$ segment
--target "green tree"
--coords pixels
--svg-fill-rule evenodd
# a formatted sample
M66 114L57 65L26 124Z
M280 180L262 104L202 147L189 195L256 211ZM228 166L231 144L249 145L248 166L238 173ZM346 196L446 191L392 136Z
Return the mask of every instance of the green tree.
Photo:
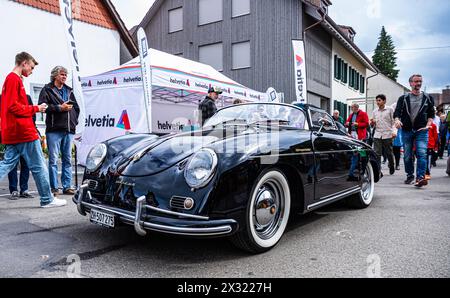
M384 26L383 25L381 32L378 43L372 58L374 65L385 75L395 81L398 79L399 70L395 69L397 65L396 61L397 57L396 58L397 53L391 36L387 34Z

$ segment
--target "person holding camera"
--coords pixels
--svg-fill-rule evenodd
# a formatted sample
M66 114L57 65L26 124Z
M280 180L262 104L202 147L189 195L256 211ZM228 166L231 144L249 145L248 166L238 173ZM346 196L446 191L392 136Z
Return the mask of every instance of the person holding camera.
M72 187L72 167L71 163L72 151L72 144L78 122L78 118L80 110L72 89L65 84L67 77L67 69L62 66L57 66L52 69L50 77L50 83L45 86L41 91L39 98L39 104L46 103L48 106L46 120L46 134L49 157L49 171L50 183L53 194L59 194L58 175L58 169L57 162L60 154L62 161L62 168L61 181L63 194L74 195L75 191Z

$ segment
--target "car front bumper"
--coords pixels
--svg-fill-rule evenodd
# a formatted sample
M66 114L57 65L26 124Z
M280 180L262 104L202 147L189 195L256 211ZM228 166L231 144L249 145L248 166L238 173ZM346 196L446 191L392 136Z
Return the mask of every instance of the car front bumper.
M227 219L211 220L207 217L193 215L161 209L146 204L146 199L144 195L136 200L136 211L134 212L102 204L95 203L88 188L88 184L83 184L77 191L72 201L77 205L78 212L84 216L92 209L103 211L112 214L121 222L129 225L133 225L136 233L142 236L146 235L146 229L163 233L200 237L210 237L227 236L237 231L238 225L234 219ZM143 211L150 211L146 213L144 221Z

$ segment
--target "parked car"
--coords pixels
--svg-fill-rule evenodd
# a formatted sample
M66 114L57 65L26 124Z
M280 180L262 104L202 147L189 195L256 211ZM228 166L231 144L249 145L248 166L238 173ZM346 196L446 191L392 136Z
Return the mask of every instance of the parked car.
M293 105L273 103L250 103L226 107L218 111L199 131L158 137L150 134L133 134L111 139L93 147L88 156L82 185L73 198L81 215L89 213L91 222L110 227L125 223L133 226L138 234L145 235L147 230L180 235L200 237L229 237L236 246L252 253L264 252L274 247L282 237L291 215L310 212L344 198L354 207L365 208L371 204L374 194L374 184L380 179L380 168L375 153L367 144L348 137L344 129L340 130L330 115L318 108L307 105ZM347 179L352 160L358 165L355 174L357 179Z

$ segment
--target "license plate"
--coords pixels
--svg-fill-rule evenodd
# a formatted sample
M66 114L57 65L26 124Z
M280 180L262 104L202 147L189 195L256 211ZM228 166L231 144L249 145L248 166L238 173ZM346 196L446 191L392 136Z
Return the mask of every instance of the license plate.
M91 209L90 216L90 221L93 223L104 226L113 228L115 225L115 219L114 215L100 211L93 209Z

